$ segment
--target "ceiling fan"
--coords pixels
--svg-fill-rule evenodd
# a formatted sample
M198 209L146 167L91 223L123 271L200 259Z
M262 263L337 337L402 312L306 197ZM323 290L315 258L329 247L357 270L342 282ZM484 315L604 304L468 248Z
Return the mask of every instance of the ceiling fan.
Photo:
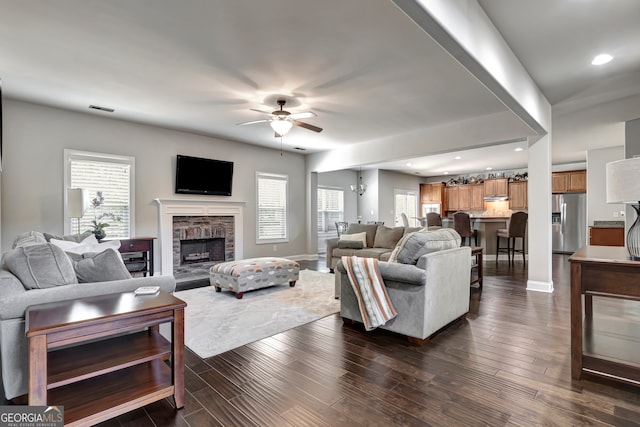
M272 128L275 132L275 137L281 137L288 133L292 126L297 126L316 132L320 132L324 129L298 120L318 116L311 111L292 113L282 109L287 101L284 99L278 99L277 103L281 109L272 112L256 109L250 109L254 111L270 115L271 118L240 123L237 125L247 125L259 123L269 123Z

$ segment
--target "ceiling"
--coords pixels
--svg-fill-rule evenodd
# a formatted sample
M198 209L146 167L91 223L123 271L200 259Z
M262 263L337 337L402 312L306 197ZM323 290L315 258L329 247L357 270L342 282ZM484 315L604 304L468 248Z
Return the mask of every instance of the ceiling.
M250 109L275 110L278 96L288 99L286 109L292 112L312 110L318 117L304 120L325 130L320 134L296 127L282 139L286 150L301 148L310 153L404 134L411 131L506 111L506 107L392 3L386 0L265 1L245 0L189 1L151 0L89 0L31 0L27 2L0 0L0 76L5 97L259 145L280 148L280 143L266 123L237 127L237 123L265 118ZM640 91L640 3L636 0L618 0L604 6L596 0L478 0L552 105L574 110L596 102L608 102ZM407 159L393 163L380 163L376 166L424 175L439 175L444 169L457 174L484 170L490 166L497 170L526 166L526 151L514 157L513 144L492 147L491 154L459 153L466 161L455 160L449 153L426 159L410 159L414 166L408 170ZM595 69L588 62L603 49L616 57L610 64ZM113 114L89 109L90 104L114 109ZM493 165L480 161L484 158L496 159Z

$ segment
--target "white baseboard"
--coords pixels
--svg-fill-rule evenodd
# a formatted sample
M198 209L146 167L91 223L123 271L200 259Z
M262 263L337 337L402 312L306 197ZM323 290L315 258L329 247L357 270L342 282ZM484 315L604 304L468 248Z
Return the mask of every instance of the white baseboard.
M544 282L531 280L527 280L527 290L530 291L544 292L549 293L553 293L554 288L553 286L553 282Z
M318 254L302 254L298 255L295 255L283 257L289 259L296 261L314 261L319 259L319 258Z

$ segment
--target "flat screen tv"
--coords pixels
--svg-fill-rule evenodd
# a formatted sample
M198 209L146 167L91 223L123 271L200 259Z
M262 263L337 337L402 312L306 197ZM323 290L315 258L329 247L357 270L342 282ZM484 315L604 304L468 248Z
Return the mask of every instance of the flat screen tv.
M232 196L233 162L178 155L177 158L176 169L175 192L181 194L194 194L215 195Z

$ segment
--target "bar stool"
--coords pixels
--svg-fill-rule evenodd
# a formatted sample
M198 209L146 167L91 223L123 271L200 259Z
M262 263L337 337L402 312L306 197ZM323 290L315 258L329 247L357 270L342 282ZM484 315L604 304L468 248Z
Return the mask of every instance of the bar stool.
M524 212L515 212L510 216L509 224L507 229L498 229L496 235L496 262L497 262L500 252L507 252L509 264L515 261L515 252L523 253L523 261L526 262L525 257L525 236L528 214ZM507 238L507 247L500 248L500 238ZM516 238L522 238L522 249L516 249Z
M434 212L428 212L426 216L426 226L429 227L437 226L442 227L442 219L438 213Z
M455 231L462 237L462 245L465 245L466 237L469 237L469 246L471 246L471 237L473 237L475 242L475 246L477 246L477 230L471 228L471 222L469 214L462 212L457 212L453 214L454 226Z

